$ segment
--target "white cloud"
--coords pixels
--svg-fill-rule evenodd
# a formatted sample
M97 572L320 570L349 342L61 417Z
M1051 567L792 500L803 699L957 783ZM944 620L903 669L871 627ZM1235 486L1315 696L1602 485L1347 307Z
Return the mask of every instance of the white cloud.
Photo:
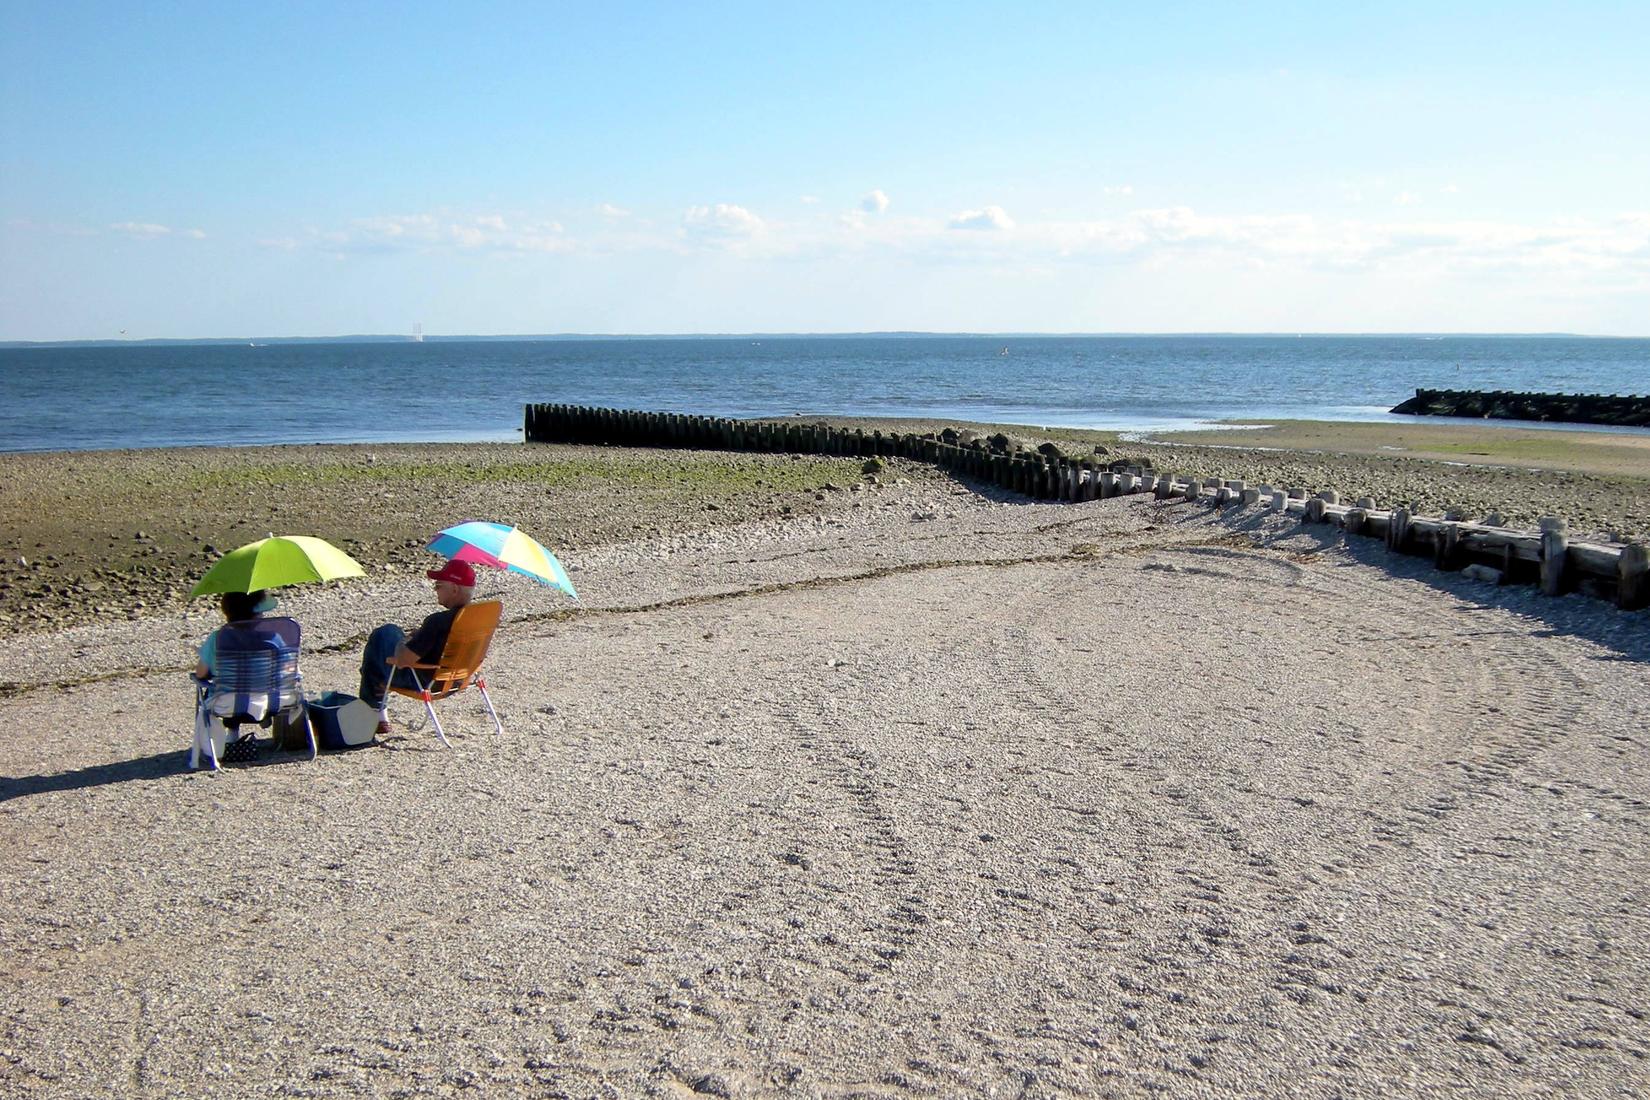
M753 262L783 258L788 262L895 263L969 268L1004 273L1053 270L1068 265L1125 271L1178 271L1232 275L1264 269L1301 275L1370 273L1400 279L1537 277L1582 286L1650 286L1650 213L1635 211L1611 219L1534 222L1451 220L1388 207L1386 217L1332 217L1301 213L1205 213L1186 206L1137 209L1112 217L1070 220L1038 218L1017 223L996 205L945 216L866 212L859 208L773 221L735 203L688 206L675 226L653 227L645 217L598 225L570 238L558 222L425 213L362 219L328 232L325 227L259 241L267 248L312 249L336 256L400 253L515 256L547 253L642 257L703 247Z
M799 201L806 205L811 205L819 203L821 201L819 197L814 195L801 195Z
M1214 266L1249 265L1291 265L1309 269L1372 270L1420 274L1514 269L1556 271L1621 270L1650 275L1650 216L1629 213L1608 222L1570 222L1543 226L1477 221L1375 221L1320 218L1305 214L1206 216L1184 207L1137 211L1118 220L1028 225L1017 235L1026 256L1141 263L1192 262Z
M597 206L597 212L604 217L611 219L621 219L629 216L631 211L610 203L604 202Z
M979 210L964 211L952 217L947 226L952 229L997 231L1013 229L1014 223L1000 206L991 205Z
M724 203L718 203L711 206L697 205L689 207L683 216L683 228L690 236L711 239L736 239L753 237L764 232L767 226L760 217L742 206Z
M499 253L552 252L570 251L571 245L562 235L563 228L558 221L524 222L513 226L501 215L485 215L457 218L431 214L389 215L356 219L346 229L322 232L311 230L307 243L336 254L414 251L436 252L449 249L469 252L480 251ZM282 237L262 242L271 247L290 247Z
M862 198L860 202L860 208L869 213L882 214L888 209L890 201L888 196L880 189L874 189Z
M1124 184L1107 186L1102 188L1103 194L1109 196L1120 196L1125 197L1134 195L1134 189L1131 185Z
M183 235L193 239L205 239L207 235L203 230L196 228L192 228L187 230L182 231Z
M173 230L168 226L152 223L130 222L112 223L109 228L114 231L138 239L153 239L171 234Z
M1396 195L1393 201L1395 205L1404 206L1414 205L1420 201L1418 196L1412 192L1405 190Z

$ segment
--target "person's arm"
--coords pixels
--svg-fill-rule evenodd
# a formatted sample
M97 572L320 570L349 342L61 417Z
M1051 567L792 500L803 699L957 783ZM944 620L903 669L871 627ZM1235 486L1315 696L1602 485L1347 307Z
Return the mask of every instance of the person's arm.
M411 667L422 662L422 658L405 644L400 644L395 653L387 661L392 667L401 668Z
M416 631L399 646L389 663L394 667L409 667L418 663L432 663L439 658L454 612L444 609L427 617Z
M215 658L215 647L217 632L214 631L206 638L198 649L198 658L194 673L195 678L199 680L209 680L212 676L210 664Z

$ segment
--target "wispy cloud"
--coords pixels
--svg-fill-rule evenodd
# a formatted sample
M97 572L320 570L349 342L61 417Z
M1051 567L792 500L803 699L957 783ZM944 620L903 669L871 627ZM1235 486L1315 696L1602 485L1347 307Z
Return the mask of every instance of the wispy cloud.
M879 189L874 189L862 198L860 202L860 208L868 213L881 214L886 212L890 204L890 200L886 193Z
M604 202L597 206L597 212L603 217L616 220L629 217L631 212L612 203Z
M1015 221L998 205L948 216L875 214L860 207L834 213L813 211L792 219L766 218L741 204L717 203L687 206L673 226L633 216L619 224L598 223L571 234L557 220L493 215L458 217L430 213L362 218L340 229L271 235L259 243L275 249L314 249L342 256L407 251L503 256L528 253L634 255L710 248L751 261L774 259L853 261L855 257L882 256L916 264L975 265L1006 271L1022 266L1065 264L1160 268L1179 265L1210 271L1250 271L1260 268L1345 272L1362 271L1424 275L1498 271L1609 273L1637 284L1650 279L1650 212L1632 212L1607 220L1563 220L1546 223L1422 218L1396 210L1393 217L1334 218L1298 213L1205 213L1183 206L1138 209L1109 218Z
M948 223L949 229L966 230L1001 231L1014 228L1014 223L1001 206L991 205L979 210L964 211L953 216Z
M763 219L743 206L725 203L710 205L696 205L688 208L682 219L683 233L690 239L709 242L731 242L749 239L763 234L767 228Z
M1633 269L1650 276L1650 214L1631 213L1606 221L1576 221L1547 225L1462 220L1392 221L1328 219L1302 214L1206 216L1184 207L1137 211L1123 218L1105 221L1050 223L1023 227L1019 237L1029 255L1044 254L1070 260L1093 258L1158 262L1180 260L1226 264L1281 264L1342 270L1357 269L1438 273L1453 270L1521 269L1578 270Z
M173 231L169 226L153 223L128 221L110 224L109 229L114 232L136 239L154 239L170 235Z
M502 253L561 252L569 249L562 224L556 221L512 220L497 214L460 217L432 214L378 216L355 219L345 229L322 231L313 229L301 237L279 236L260 241L266 247L287 250L307 246L338 254L381 254L408 251L480 251Z
M1120 197L1128 197L1134 195L1134 189L1132 185L1126 184L1119 185L1110 185L1102 187L1102 193L1107 196Z

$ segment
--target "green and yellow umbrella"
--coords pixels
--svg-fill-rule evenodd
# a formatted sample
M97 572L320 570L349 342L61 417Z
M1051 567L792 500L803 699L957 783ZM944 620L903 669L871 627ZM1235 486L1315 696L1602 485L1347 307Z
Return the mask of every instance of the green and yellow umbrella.
M346 553L322 539L309 536L296 535L265 538L230 551L214 564L191 591L190 596L232 592L251 592L276 587L365 575L362 566Z

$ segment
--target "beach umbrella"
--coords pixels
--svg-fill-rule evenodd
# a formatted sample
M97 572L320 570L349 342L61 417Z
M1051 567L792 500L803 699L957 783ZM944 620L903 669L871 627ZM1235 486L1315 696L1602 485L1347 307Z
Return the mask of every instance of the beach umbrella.
M515 527L506 524L483 521L468 521L439 531L426 548L451 559L503 569L529 577L543 584L557 588L576 599L577 594L563 566L545 547Z
M343 551L318 537L296 535L265 538L230 551L214 564L191 591L190 596L232 592L251 592L275 587L365 575L362 566Z

